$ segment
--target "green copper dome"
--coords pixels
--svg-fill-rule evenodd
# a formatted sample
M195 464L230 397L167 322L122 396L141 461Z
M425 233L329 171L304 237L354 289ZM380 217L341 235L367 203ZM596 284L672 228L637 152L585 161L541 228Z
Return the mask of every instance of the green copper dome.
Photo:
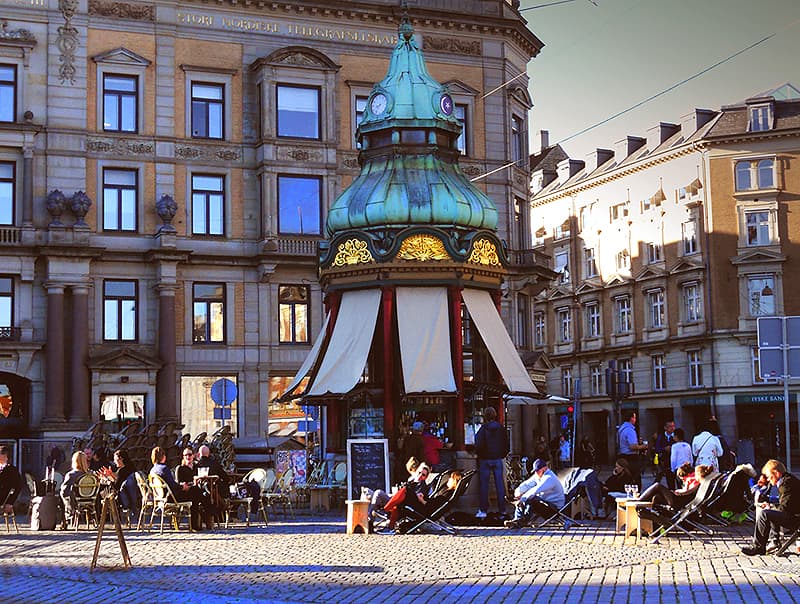
M459 152L455 143L463 127L454 115L454 104L446 88L431 77L427 70L423 54L415 43L411 23L404 17L399 29L399 40L393 52L386 77L374 87L356 134L361 146L361 173L333 204L327 218L327 232L329 236L345 230L362 229L370 230L389 227L430 226L449 228L495 230L497 225L497 209L492 201L469 181L458 166Z

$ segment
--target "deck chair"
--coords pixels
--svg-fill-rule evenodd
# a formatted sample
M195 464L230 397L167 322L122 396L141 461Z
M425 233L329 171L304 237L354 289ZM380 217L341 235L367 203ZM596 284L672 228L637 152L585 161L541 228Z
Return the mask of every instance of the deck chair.
M90 520L97 526L97 498L100 486L98 478L94 474L88 473L80 477L73 489L75 498L74 523L74 530L78 531L82 516L86 521L86 527L90 529Z
M657 507L636 509L639 516L649 520L661 526L661 530L656 530L651 538L650 543L657 543L660 539L674 531L679 531L692 538L697 538L690 529L695 529L707 535L713 534L713 530L699 522L697 515L702 512L708 504L715 496L722 484L723 475L716 473L712 473L699 486L693 500L679 510L674 511L669 508L663 509Z
M774 554L780 556L784 555L787 551L800 537L800 527L796 528L781 544L774 552Z
M749 479L752 475L746 470L737 470L724 474L719 486L704 506L705 516L724 526L728 526L732 523L726 518L722 516L722 512L731 512L734 518L739 515L747 512L752 502L752 495L749 489Z
M457 534L457 529L445 520L445 515L451 511L468 488L475 471L465 472L455 489L451 492L450 497L433 509L429 510L420 510L406 504L403 507L404 518L399 521L397 525L398 532L405 534L419 532L424 526L429 526L452 535Z
M153 497L153 510L151 514L150 526L151 527L156 513L160 513L160 528L159 532L163 534L164 519L165 515L170 517L175 531L179 530L180 521L183 516L186 516L187 522L187 526L191 529L191 501L178 502L169 487L160 476L151 474L149 477L149 484Z

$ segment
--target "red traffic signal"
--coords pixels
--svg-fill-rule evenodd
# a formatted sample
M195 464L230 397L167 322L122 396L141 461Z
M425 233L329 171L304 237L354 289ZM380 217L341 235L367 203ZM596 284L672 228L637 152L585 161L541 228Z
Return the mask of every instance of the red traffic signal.
M567 409L568 413L573 413L574 409L574 407L570 405Z

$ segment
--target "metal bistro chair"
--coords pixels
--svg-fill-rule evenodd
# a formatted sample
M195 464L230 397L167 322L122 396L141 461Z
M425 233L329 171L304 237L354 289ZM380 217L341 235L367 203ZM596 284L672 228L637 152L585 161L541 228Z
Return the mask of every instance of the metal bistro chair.
M174 529L178 532L180 524L180 520L185 514L187 521L187 525L191 530L191 501L178 502L168 486L161 477L151 474L149 477L149 485L152 492L154 505L150 523L151 527L156 513L160 513L160 528L159 532L163 534L164 520L164 516L167 515L171 518Z
M145 517L148 510L151 510L151 526L152 524L152 517L154 506L154 502L153 495L144 473L140 471L135 472L137 485L139 489L141 497L141 504L137 526L137 530L141 530L143 526Z
M266 511L263 497L267 474L266 470L260 468L256 468L248 472L242 479L242 483L246 485L254 481L259 486L258 504L258 512L261 512L263 518L266 526L268 526L268 516ZM230 497L227 501L225 511L225 528L228 528L231 512L236 512L243 506L246 508L245 517L246 526L250 527L250 513L251 507L254 497L248 495L242 496L231 493Z
M281 504L284 517L286 514L286 507L294 519L294 513L291 498L291 492L294 475L292 469L288 468L276 481L274 490L266 494L266 501L268 506L273 507L277 504Z
M86 528L90 529L90 521L93 521L96 527L98 522L97 513L97 497L100 486L100 482L94 474L88 473L80 477L77 483L73 488L75 497L74 526L75 532L79 528L82 515L86 519Z
M12 523L17 534L19 534L19 529L17 524L16 519L15 511L7 512L5 511L5 507L13 497L16 492L16 489L11 489L8 494L2 505L3 507L3 518L5 522L6 528L8 533L10 533L10 527Z

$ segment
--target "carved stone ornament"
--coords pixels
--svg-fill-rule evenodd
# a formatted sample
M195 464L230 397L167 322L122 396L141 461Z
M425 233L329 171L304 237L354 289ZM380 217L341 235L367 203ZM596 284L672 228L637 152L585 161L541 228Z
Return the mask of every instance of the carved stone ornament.
M58 28L58 36L56 44L60 52L60 59L59 75L61 83L67 83L74 84L76 72L75 61L75 52L78 46L78 30L72 26L71 21L78 9L79 0L59 0L59 8L65 20L64 25Z
M474 243L472 252L468 260L469 263L493 266L501 266L501 264L496 247L492 242L486 239L479 239Z
M342 266L374 262L374 258L368 248L366 242L358 239L349 239L338 246L337 253L332 263L332 266L340 267Z
M177 203L171 195L164 194L155 202L156 212L162 221L162 225L159 227L159 231L163 231L174 232L176 229L171 223L177 212L178 207Z
M481 174L482 172L480 168L476 166L472 165L461 166L462 171L465 175L472 176L476 176Z
M447 252L442 241L431 235L418 234L411 236L404 240L397 255L399 259L424 261L437 260L450 260L451 258Z
M199 159L211 161L237 161L241 159L241 153L239 149L184 145L176 145L175 150L175 155L180 158L185 159Z
M118 155L129 155L134 156L149 155L153 155L155 150L155 144L149 141L143 142L128 139L106 138L87 138L86 143L86 150L91 152L106 153L112 153Z
M8 29L8 22L4 19L0 25L0 42L20 42L27 43L34 46L36 43L36 39L30 30L25 29L11 30Z
M155 6L151 4L115 2L110 2L99 0L89 0L88 5L88 11L89 15L93 15L122 19L126 19L155 22Z
M322 65L321 63L309 55L301 53L290 53L292 54L287 54L278 59L276 62L282 64L305 66L312 66L317 67Z
M423 51L429 50L438 51L475 56L482 56L482 46L480 40L464 40L459 38L445 37L439 37L426 35L423 39Z
M82 191L77 191L69 200L70 209L77 220L74 226L84 227L88 226L84 219L92 205L92 201L86 193Z
M350 169L359 169L360 165L357 158L345 158L342 163L343 167Z
M66 207L66 197L60 190L54 189L47 195L46 202L46 208L52 219L52 220L49 226L63 226L63 223L61 223L60 218Z

